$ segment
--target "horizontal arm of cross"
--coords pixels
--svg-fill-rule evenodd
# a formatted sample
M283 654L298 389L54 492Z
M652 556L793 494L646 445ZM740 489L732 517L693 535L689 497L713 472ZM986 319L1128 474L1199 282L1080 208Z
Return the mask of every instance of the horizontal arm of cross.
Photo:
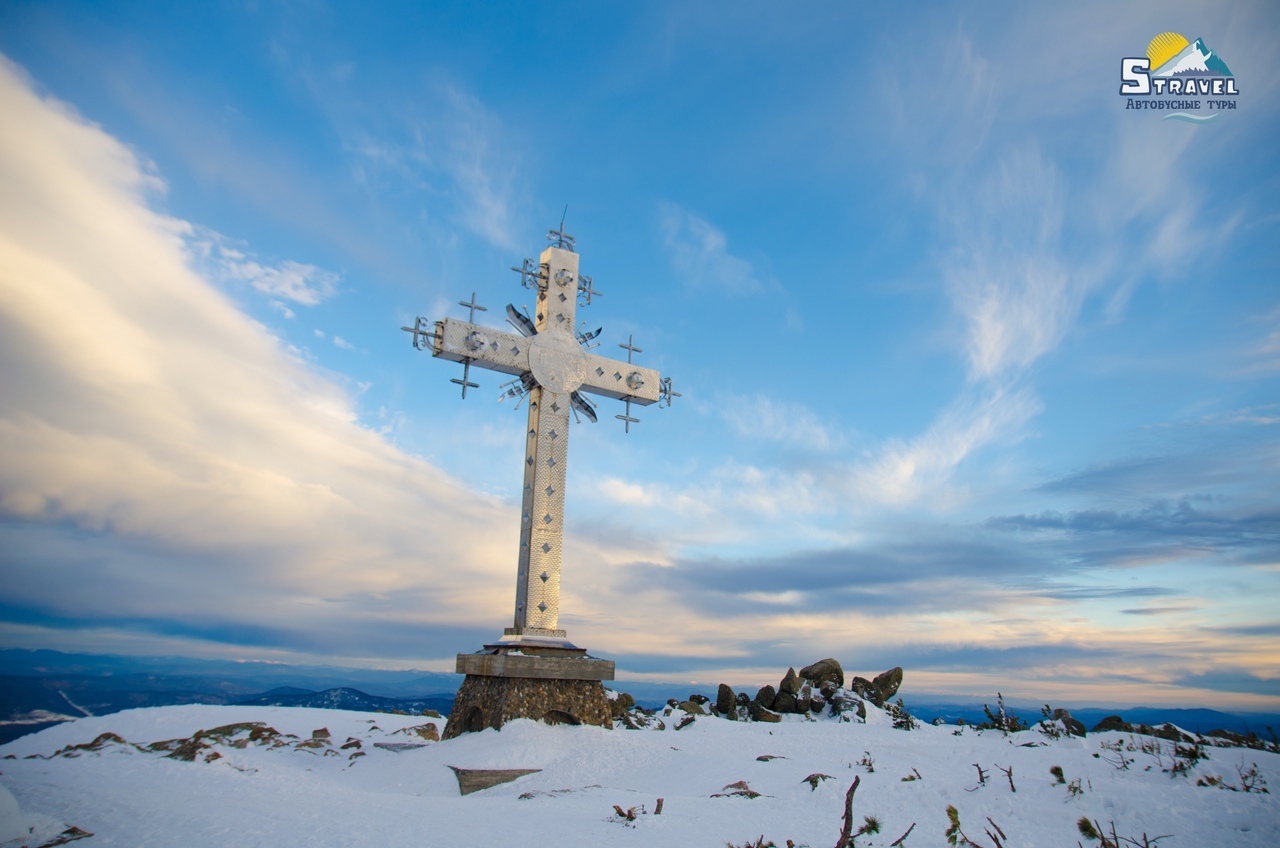
M437 322L432 352L434 356L451 361L466 362L491 370L514 375L522 375L530 370L528 354L531 340L518 335L454 319L447 318Z
M581 390L613 399L630 399L638 405L647 406L661 399L661 374L656 370L588 353L586 371Z

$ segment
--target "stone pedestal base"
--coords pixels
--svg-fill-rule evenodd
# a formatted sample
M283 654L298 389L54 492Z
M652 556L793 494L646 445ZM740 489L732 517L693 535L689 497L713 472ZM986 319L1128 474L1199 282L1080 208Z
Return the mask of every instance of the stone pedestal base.
M581 680L488 676L468 673L458 692L442 738L447 740L468 732L478 731L488 727L497 729L507 722L520 717L554 723L599 725L607 728L612 726L609 702L600 680Z
M480 653L457 655L456 672L466 675L457 695L443 735L447 739L489 727L498 729L512 719L525 718L551 723L582 724L612 727L610 706L602 682L614 678L614 662L587 656L587 652L564 639L507 634L500 642L486 646Z

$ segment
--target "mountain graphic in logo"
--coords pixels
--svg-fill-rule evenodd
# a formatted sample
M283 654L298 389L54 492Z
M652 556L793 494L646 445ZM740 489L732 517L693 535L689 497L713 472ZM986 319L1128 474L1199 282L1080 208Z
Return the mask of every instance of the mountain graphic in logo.
M1224 61L1199 38L1192 42L1177 33L1167 32L1154 37L1148 46L1147 54L1152 66L1151 76L1164 78L1183 77L1231 77L1232 73Z

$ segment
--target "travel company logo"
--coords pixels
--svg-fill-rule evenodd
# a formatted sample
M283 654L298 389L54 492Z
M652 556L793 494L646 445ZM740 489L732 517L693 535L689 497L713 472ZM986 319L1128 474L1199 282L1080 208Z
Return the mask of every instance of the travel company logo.
M1194 123L1204 123L1220 118L1223 111L1236 109L1238 92L1235 79L1225 62L1198 37L1193 43L1178 33L1166 32L1151 39L1144 57L1127 57L1122 59L1120 94L1126 97L1126 109L1169 111L1162 120L1176 119Z

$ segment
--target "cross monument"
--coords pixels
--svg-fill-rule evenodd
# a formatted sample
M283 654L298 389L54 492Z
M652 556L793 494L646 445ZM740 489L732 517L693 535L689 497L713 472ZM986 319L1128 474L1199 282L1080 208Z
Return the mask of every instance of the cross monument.
M631 405L669 404L679 394L659 372L633 363L633 354L642 352L631 340L620 346L628 352L626 362L588 352L600 330L585 333L576 327L576 309L599 296L589 276L581 275L573 237L565 233L563 225L547 234L550 243L535 265L529 258L518 268L522 285L538 292L533 318L508 305L507 318L515 333L475 324L475 311L488 311L472 298L459 304L469 309L469 321L447 318L431 323L417 317L414 327L403 327L419 351L429 347L434 357L463 363L462 379L455 379L465 400L467 389L480 387L470 379L472 365L515 377L499 398L528 403L514 622L500 639L474 654L458 654L456 671L466 675L446 728L445 738L485 727L500 727L505 721L519 717L610 726L611 720L601 681L613 679L614 662L595 658L568 640L566 631L558 626L568 438L571 414L597 421L596 406L584 393L625 401L625 413L618 416L627 431L634 422Z

